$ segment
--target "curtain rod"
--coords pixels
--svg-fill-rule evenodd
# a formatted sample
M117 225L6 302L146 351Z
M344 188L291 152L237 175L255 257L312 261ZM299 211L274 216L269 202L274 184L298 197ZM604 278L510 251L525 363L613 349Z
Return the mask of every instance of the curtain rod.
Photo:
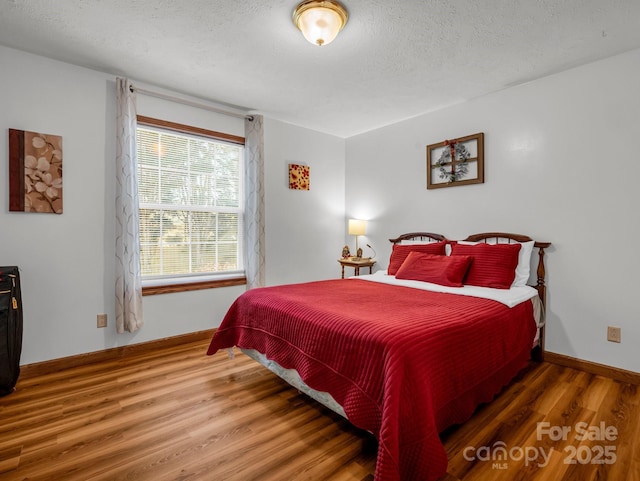
M194 107L211 111L217 113L238 118L246 119L250 121L254 121L254 116L250 115L241 114L221 109L205 104L196 102L162 93L139 88L132 85L130 85L130 92L137 92L142 94L175 102Z

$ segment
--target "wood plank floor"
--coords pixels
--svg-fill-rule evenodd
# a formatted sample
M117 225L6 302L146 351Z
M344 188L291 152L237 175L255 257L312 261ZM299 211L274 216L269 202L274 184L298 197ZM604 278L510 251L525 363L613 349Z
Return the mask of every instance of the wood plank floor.
M242 353L229 360L224 352L211 357L204 356L207 342L198 341L149 353L135 353L122 359L67 369L57 373L20 379L15 393L0 399L0 480L122 480L151 481L198 480L251 481L334 480L373 481L377 445L372 436L351 426L348 422L293 389ZM450 460L448 473L441 481L523 480L584 481L606 480L640 481L640 395L636 386L546 363L531 365L490 404L481 407L467 423L441 434ZM575 440L581 421L587 428L603 426L617 429L616 440ZM539 436L537 426L545 421L549 427L571 427L566 439L553 440L546 432ZM507 458L485 461L485 455L497 454L499 445L507 448ZM549 462L540 467L542 449ZM535 448L539 459L526 461ZM601 461L614 459L614 463L596 465L597 457ZM577 464L564 464L574 458Z

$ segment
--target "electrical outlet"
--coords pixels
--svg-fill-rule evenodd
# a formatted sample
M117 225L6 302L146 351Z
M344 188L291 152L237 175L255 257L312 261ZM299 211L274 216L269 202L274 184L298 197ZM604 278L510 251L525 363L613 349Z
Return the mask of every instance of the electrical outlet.
M621 341L621 329L620 327L616 327L608 326L607 335L607 339L608 341L620 343Z
M98 314L97 317L97 327L99 328L103 328L107 327L107 314Z

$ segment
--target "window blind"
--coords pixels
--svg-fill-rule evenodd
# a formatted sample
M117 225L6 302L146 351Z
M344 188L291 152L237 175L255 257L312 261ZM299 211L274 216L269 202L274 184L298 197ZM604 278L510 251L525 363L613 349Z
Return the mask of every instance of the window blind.
M137 143L139 186L141 264L143 279L151 279L224 274L243 271L242 245L243 193L242 172L244 147L238 144L146 125L138 124Z

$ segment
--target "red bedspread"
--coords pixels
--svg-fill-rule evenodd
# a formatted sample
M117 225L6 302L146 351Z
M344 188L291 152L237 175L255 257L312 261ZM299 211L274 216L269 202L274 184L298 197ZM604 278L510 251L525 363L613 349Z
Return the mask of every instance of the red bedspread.
M437 293L353 279L346 279L253 289L241 295L231 307L211 342L207 354L214 354L217 350L235 346L257 350L286 368L295 368L306 383L316 390L329 392L343 407L352 424L374 433L379 442L375 481L433 481L446 473L447 458L438 433L448 426L468 420L478 403L487 402L526 365L535 333L532 305L529 300L511 309L495 301L458 295Z

